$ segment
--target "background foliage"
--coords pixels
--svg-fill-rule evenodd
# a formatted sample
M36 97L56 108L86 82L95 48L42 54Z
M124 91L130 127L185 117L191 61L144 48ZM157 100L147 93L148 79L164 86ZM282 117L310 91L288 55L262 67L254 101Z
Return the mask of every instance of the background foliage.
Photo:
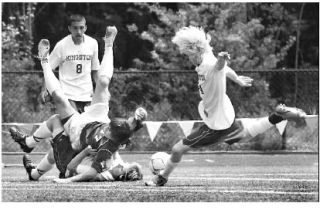
M180 27L192 25L201 26L211 35L214 55L223 50L231 54L230 66L235 70L262 70L296 68L318 68L319 62L319 3L2 3L2 72L21 72L41 69L35 58L37 44L41 38L49 38L53 48L57 41L68 35L67 18L71 13L80 13L86 17L88 29L87 34L97 39L99 46L99 57L101 61L103 50L103 38L106 25L115 25L119 31L114 48L115 67L120 71L127 71L126 74L116 74L111 84L111 116L127 116L136 106L145 106L149 112L149 120L180 120L199 119L197 106L200 99L197 89L196 74L164 74L163 70L190 70L194 68L184 56L180 55L176 47L171 41L174 34ZM228 93L233 103L238 117L253 117L266 115L279 102L304 108L308 113L318 113L318 101L310 107L307 94L318 97L318 83L314 84L313 91L303 91L304 86L318 80L311 75L285 75L276 72L271 75L256 72L252 76L255 80L253 87L246 89L240 88L232 82L228 82ZM3 94L2 111L2 122L38 122L42 120L35 120L39 114L51 114L52 110L46 105L45 110L36 102L42 86L42 75L2 76ZM17 94L24 94L18 101L23 101L27 106L17 103L14 107L9 104L17 99ZM151 73L135 75L129 72L155 70ZM16 114L13 109L24 112L23 116ZM8 89L14 84L13 90Z

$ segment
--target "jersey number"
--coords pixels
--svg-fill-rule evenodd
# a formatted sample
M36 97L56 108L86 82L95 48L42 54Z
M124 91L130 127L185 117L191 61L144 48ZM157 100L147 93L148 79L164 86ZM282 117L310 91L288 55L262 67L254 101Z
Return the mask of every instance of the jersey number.
M76 73L82 73L82 64L77 64L76 67Z

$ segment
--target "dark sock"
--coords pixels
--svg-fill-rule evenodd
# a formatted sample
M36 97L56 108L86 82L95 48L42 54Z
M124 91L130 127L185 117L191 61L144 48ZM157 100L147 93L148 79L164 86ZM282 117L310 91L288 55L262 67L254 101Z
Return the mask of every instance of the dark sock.
M279 123L284 120L281 116L277 115L274 113L272 113L268 118L270 123L274 125L278 123Z

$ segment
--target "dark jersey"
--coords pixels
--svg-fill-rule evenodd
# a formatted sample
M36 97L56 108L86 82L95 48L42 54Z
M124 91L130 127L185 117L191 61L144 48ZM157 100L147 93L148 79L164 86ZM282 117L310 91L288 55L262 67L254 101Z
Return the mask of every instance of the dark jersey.
M101 162L106 161L104 160L110 159L114 152L118 150L120 146L128 142L128 140L119 142L111 140L111 139L105 136L106 134L109 130L109 126L107 123L97 122L91 122L86 125L82 130L80 136L80 140L81 148L83 149L89 145L93 148L91 149L95 149L97 150L97 154L94 159L94 161L92 165L93 168L97 170L98 174L102 172L102 167Z

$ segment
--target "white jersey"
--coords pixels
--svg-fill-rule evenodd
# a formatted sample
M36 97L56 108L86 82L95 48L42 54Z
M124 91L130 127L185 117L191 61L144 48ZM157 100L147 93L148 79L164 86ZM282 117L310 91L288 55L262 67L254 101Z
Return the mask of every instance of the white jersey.
M205 124L210 128L216 130L220 130L229 128L232 124L235 118L235 114L234 109L230 100L226 93L226 69L224 68L221 70L215 70L215 67L217 60L211 51L204 53L203 60L199 67L195 68L198 74L198 82L199 92L202 99L198 107L199 113Z
M59 78L61 85L62 89L69 100L70 99L76 101L91 101L93 93L93 87L91 77L91 70L99 70L98 48L98 44L96 40L84 34L84 42L79 45L75 45L70 34L57 43L54 49L51 53L49 58L52 69L59 67Z

